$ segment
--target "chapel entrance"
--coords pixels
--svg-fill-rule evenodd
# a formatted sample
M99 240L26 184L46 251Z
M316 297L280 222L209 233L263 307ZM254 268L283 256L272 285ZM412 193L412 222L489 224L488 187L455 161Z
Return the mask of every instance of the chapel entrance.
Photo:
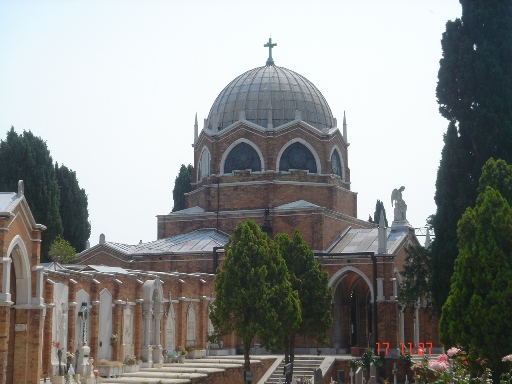
M362 272L352 267L347 267L334 275L330 281L330 285L333 291L333 345L339 353L350 353L352 347L366 348L373 346L373 335L372 322L373 314L372 306L373 298L373 289L367 276Z

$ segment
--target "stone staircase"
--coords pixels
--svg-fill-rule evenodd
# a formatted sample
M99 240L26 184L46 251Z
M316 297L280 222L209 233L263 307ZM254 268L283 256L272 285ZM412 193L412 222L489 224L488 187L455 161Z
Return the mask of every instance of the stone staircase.
M315 369L319 368L323 361L324 361L324 357L320 356L300 355L295 357L294 364L293 376L300 377L304 376L313 380L313 377ZM278 366L270 376L270 377L265 380L265 384L278 384L281 377L283 383L285 382L283 373L284 371L284 358Z
M102 378L101 384L114 384L119 383L130 384L139 384L143 383L152 384L183 384L190 383L194 380L205 378L210 374L216 372L220 372L230 368L243 366L244 362L241 358L225 358L214 358L186 359L184 364L175 363L169 364L163 364L163 368L144 368L135 373L126 373L116 378ZM256 362L252 358L251 362Z

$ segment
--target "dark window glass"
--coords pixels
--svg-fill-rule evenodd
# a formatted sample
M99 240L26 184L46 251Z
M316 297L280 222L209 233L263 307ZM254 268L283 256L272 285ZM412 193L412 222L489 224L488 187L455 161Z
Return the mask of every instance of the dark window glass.
M343 178L343 172L340 159L338 152L334 150L331 157L331 160L332 174L339 176L341 178Z
M240 143L233 148L228 155L225 162L224 167L224 173L231 173L235 170L245 170L249 169L254 172L261 171L261 163L260 158L258 154L254 148L250 145L246 143Z
M317 168L315 159L313 155L309 149L305 146L299 142L295 142L286 148L281 157L279 167L279 171L288 171L291 169L296 169L307 170L311 173L317 173Z

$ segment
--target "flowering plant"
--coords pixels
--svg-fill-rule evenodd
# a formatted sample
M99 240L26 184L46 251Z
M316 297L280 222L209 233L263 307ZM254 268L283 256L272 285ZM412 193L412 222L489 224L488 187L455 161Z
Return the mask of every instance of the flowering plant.
M62 350L60 341L57 341L53 340L52 343L52 347L53 345L56 349L61 350Z
M118 339L118 335L116 334L112 334L110 337L110 345L114 345L115 341L116 343Z
M311 379L305 376L299 376L301 377L294 376L294 378L297 383L298 384L311 384L313 383Z
M453 347L444 354L439 355L436 359L431 359L425 354L421 362L415 364L410 368L416 372L416 380L421 382L440 383L458 383L462 384L475 383L492 383L490 368L485 367L487 359L476 359L481 369L482 373L472 377L469 367L468 358L467 354L461 349Z
M512 369L507 373L503 373L501 376L500 380L500 384L508 384L512 383ZM506 362L512 363L512 354L511 354L502 358L502 362L508 363Z
M127 354L124 359L124 364L129 366L136 365L138 362L137 357L136 359L135 355Z
M93 373L95 377L98 377L99 375L99 370L93 370Z
M68 362L72 362L70 361L74 358L74 354L68 351L66 353L66 358Z

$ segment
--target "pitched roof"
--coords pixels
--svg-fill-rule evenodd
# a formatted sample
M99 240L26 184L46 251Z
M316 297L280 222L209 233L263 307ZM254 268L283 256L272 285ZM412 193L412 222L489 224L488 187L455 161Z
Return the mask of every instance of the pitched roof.
M364 229L363 228L351 229L331 248L330 253L345 253L368 252L373 252L377 253L378 249L378 228ZM395 253L398 247L407 236L409 231L407 230L391 230L391 228L387 228L387 253L391 254Z
M13 209L17 202L15 201L18 199L22 199L16 193L12 192L0 192L0 212L12 212Z
M135 245L131 245L112 242L106 242L102 245L110 248L120 253L127 255L157 254L180 253L212 252L213 247L223 246L228 240L229 236L223 232L208 228L209 229L200 229L187 233L146 243L142 243ZM81 255L86 254L89 250L84 250Z

